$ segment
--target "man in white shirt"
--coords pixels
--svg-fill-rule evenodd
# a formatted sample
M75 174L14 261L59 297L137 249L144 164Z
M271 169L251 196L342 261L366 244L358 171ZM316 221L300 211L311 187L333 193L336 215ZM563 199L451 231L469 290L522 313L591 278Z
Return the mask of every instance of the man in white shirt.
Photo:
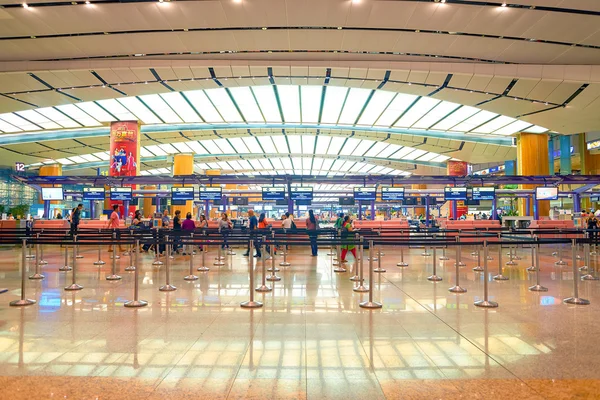
M291 229L292 225L293 218L288 211L285 215L286 217L282 222L282 226L283 228L288 230Z

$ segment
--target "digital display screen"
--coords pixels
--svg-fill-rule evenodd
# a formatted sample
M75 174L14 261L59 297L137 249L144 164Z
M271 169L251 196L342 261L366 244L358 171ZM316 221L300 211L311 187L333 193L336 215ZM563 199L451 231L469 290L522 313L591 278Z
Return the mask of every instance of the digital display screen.
M285 187L281 186L281 187L274 186L276 187L263 187L262 190L262 200L280 200L285 199L286 192Z
M354 196L355 200L366 201L374 201L376 198L376 188L374 187L355 187L354 190Z
M406 197L403 201L403 205L407 206L412 205L417 205L417 202L419 198L415 197Z
M444 190L444 198L446 201L451 200L466 200L467 198L467 188L465 187L445 187Z
M232 203L237 206L244 205L248 205L248 197L234 197Z
M381 195L382 201L399 201L404 199L405 190L404 188L394 187L383 187L382 189L382 193Z
M557 200L558 198L558 188L554 187L537 187L536 190L536 199L539 200Z
M203 188L200 188L199 195L200 200L220 200L222 197L222 188L220 187L207 187Z
M83 200L89 200L91 201L98 200L102 201L105 200L105 188L86 187L84 188L83 189Z
M313 198L313 188L311 187L293 187L292 186L290 195L292 200L312 200Z
M132 199L132 189L129 187L111 187L110 190L110 199L114 201L131 201Z
M475 200L491 200L495 199L495 188L491 187L473 187L472 190L472 199Z
M355 199L352 197L341 197L340 196L338 205L355 205Z
M281 206L287 206L288 204L288 200L286 197L285 199L277 200L276 201L276 205Z
M480 200L471 199L467 199L465 202L465 205L470 206L479 206L480 204Z
M312 201L310 200L297 200L296 203L299 206L303 206L301 205L307 206L312 204Z
M42 196L42 200L46 201L63 200L63 189L61 188L41 188Z
M174 187L172 188L171 189L171 199L174 200L194 200L194 188L192 187Z

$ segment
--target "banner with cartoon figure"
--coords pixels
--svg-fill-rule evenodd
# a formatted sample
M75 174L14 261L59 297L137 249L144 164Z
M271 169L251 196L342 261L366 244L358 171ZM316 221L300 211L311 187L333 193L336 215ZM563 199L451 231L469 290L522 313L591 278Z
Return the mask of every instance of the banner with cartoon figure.
M137 121L120 121L111 123L110 134L110 161L109 176L137 176L139 169L139 151L140 147L139 140L139 126Z

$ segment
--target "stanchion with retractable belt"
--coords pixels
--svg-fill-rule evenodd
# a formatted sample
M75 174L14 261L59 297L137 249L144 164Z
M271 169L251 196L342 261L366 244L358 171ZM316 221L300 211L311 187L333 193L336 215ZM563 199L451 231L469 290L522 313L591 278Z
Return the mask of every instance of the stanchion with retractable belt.
M469 254L472 256L479 256L479 249L478 251L479 246L478 245L474 245L473 251ZM477 237L479 235L479 231L475 230L477 231L474 232ZM480 265L478 262L478 266Z
M32 249L33 245L28 245L28 254L26 255L26 259L35 259L36 256L34 255L32 255Z
M206 245L200 245L204 247L202 247L201 266L197 268L197 271L206 272L210 271L210 268L206 266L206 254L207 252ZM221 264L224 265L224 264L225 263Z
M579 271L587 271L589 266L589 248L586 248L587 243L585 243L582 245L583 249L583 254L584 252L583 261L584 259L583 265L579 269ZM588 240L587 237L586 238L584 233L584 237L587 241ZM581 258L578 253L578 259L581 259Z
M427 246L424 246L424 250L421 254L422 256L427 257L431 256L431 255L427 250Z
M535 260L535 252L534 247L532 244L531 251L531 257L532 261L531 266L530 266L525 269L529 272L534 272L536 271Z
M156 266L160 266L164 264L163 263L159 258L160 258L159 243L159 227L156 227L154 232L155 238L155 259L152 264L152 265Z
M84 258L84 256L80 254L80 247L77 243L76 248L75 258L80 259ZM76 234L73 236L75 237L78 235Z
M555 261L555 265L567 265L567 264L563 259L563 253L562 249L563 247L563 243L559 243L558 246L558 257L559 259L556 263ZM562 229L559 229L559 239L562 238Z
M460 236L461 232L459 229L459 233L456 239L457 243L458 243L457 248L456 259L456 263L459 267L466 266L466 264L462 262L462 246L460 240Z
M266 277L267 273L266 268L266 259L265 255L266 247L264 243L264 241L261 246L261 254L263 255L261 258L262 265L261 280L261 285L254 289L258 292L269 292L273 289L267 286L266 285Z
M133 256L134 252L132 246L133 248L133 244L130 243L129 248L129 264L124 270L129 272L131 271L135 271L136 268L134 264ZM138 247L135 252L135 253L139 252L139 247Z
M253 309L254 308L259 308L263 306L262 302L254 300L254 267L253 262L254 264L253 251L253 242L254 241L250 240L249 245L248 257L249 273L249 297L250 297L249 301L245 301L240 303L240 307L245 308Z
M68 257L68 245L69 244L65 243L64 248L64 265L58 269L62 272L70 271L73 269L69 266Z
M501 234L499 232L498 237L498 265L499 271L498 269L498 274L493 277L494 280L499 281L504 281L509 279L509 278L503 275L502 248L501 238Z
M272 273L265 279L268 281L280 281L282 277L276 276L276 272L280 270L275 266L274 249L275 248L274 241L270 248L271 262L271 266L272 267L267 270Z
M478 307L489 308L494 308L498 307L498 303L493 301L489 301L489 286L488 263L487 257L488 253L488 250L487 239L484 243L484 271L483 275L484 287L484 295L483 300L477 301L473 304Z
M40 248L40 252L39 265L45 265L49 263L44 259L44 248L43 244L40 244L39 246ZM38 232L37 238L39 241L40 235ZM43 234L43 229L42 232Z
M484 269L481 265L481 245L476 245L476 249L477 249L476 253L477 257L477 266L472 269L473 271L478 272L483 272L484 270ZM486 263L487 261L487 253L486 255Z
M446 254L446 249L447 245L444 245L442 248L442 256L439 257L439 260L444 261L449 260L449 258ZM445 238L445 235L444 236Z
M382 304L378 302L373 301L374 280L373 257L373 243L372 239L369 243L369 284L368 291L369 295L367 301L360 302L359 305L361 308L365 308L372 309L382 308Z
M362 258L362 253L361 253L363 246L363 242L364 238L360 237L358 233L356 233L355 235L355 239L358 243L359 241L359 246L360 246L357 253L358 255L358 259L355 259L355 261L352 267L353 275L348 279L351 281L356 282L360 281L359 270L361 268Z
M402 243L400 246L400 255L401 259L399 263L397 263L397 266L400 267L405 268L403 267L408 267L408 263L404 261L404 246Z
M190 236L190 241L191 245L189 244L187 245L190 259L189 262L189 274L184 277L183 279L187 281L193 281L198 280L198 276L194 275L194 265L193 267L194 252L189 250L193 249L193 233L191 233Z
M159 291L167 292L170 291L175 291L177 288L170 283L170 258L166 256L165 261L165 265L166 283L159 288ZM169 242L169 237L165 235L165 250L169 255L171 251L171 245Z
M42 265L43 265L42 261L42 256L39 256L39 247L40 249L39 240L39 232L36 237L36 255L35 260L40 260L39 262L35 262L34 264L35 266L35 270L33 274L29 276L29 279L34 280L40 280L45 278L46 277L42 274L41 274L39 269L41 264Z
M564 299L563 302L568 304L579 305L589 305L590 301L586 299L579 297L579 290L578 286L579 282L579 271L577 267L577 263L576 254L577 251L576 246L576 239L572 239L572 252L573 274L573 296L569 298Z
M378 265L374 272L381 273L385 273L386 271L386 269L381 267L381 255L380 257L381 249L381 245L379 245L378 248L378 255L376 258Z
M459 277L460 265L458 253L459 255L460 251L461 250L457 250L457 260L455 263L455 286L449 288L449 291L453 293L463 293L467 292L467 289L460 286ZM458 249L459 245L457 245Z
M433 255L432 260L433 270L432 275L427 278L428 280L433 282L437 282L442 280L442 278L437 275L437 265L438 261L436 257L436 247L435 244L432 248Z
M8 304L11 306L26 306L31 305L36 303L36 301L31 299L26 299L26 278L25 280L26 275L27 265L26 261L27 257L26 252L27 243L27 239L23 237L22 242L22 249L21 254L22 252L21 273L21 299L12 301Z
M509 257L509 261L504 265L508 265L510 266L518 264L514 261L513 254L513 245L509 243L509 251L507 254Z
M105 263L101 258L101 245L99 242L98 247L98 260L93 263L93 265L95 265L100 266L105 264ZM101 231L102 230L98 230L98 234L100 235ZM100 243L100 238L98 238L98 239ZM114 252L114 249L113 250Z
M213 262L213 265L216 266L221 266L225 265L225 262L223 261L225 258L226 257L222 256L222 252L221 245L218 245L217 243L217 255L215 258L215 262ZM206 245L204 245L203 248L203 253L205 253L207 252Z
M284 244L283 247L283 261L279 263L279 266L288 266L292 265L287 261L287 255L288 253L286 248L288 244ZM283 229L284 235L286 235L286 229ZM285 243L287 243L287 235L286 238ZM262 307L262 304L261 305Z
M364 286L364 252L363 254L364 248L363 242L364 238L362 236L360 239L360 247L359 252L360 256L360 260L357 264L358 264L358 282L358 286L354 287L352 291L359 292L366 292L370 289ZM370 259L369 262L370 269L372 269L372 259Z
M106 280L112 281L121 280L122 278L116 272L117 267L116 266L116 261L118 258L114 256L114 252L113 254L112 261L112 271L111 275L106 276ZM116 234L117 233L113 232L113 251L115 246L114 244L116 239Z
M276 245L275 234L276 233L272 232L271 239L270 255L271 259L271 267L267 269L270 272L278 272L281 270L275 266L275 260L274 258Z
M347 270L343 265L341 261L341 257L339 254L340 252L339 248L340 248L339 244L334 247L337 248L338 255L338 259L337 264L334 260L333 262L333 257L332 255L330 261L331 259L332 266L336 267L332 270L336 273L342 273L347 271Z
M580 278L583 280L587 280L591 281L596 280L600 280L598 277L593 275L592 272L596 273L596 271L592 269L591 261L590 244L585 242L584 247L584 254L586 255L586 259L587 269L588 273Z
M536 242L534 246L535 256L534 266L536 274L536 285L529 287L530 292L531 291L545 292L549 289L540 284L540 269L541 271L540 262L540 248L539 239L536 237L534 237L535 242Z
M83 286L76 283L76 263L77 257L76 252L78 247L77 242L77 235L75 235L74 238L74 243L72 253L72 284L64 288L64 290L69 291L75 291L83 289Z
M124 306L130 308L135 308L142 307L148 305L148 302L144 300L139 300L139 273L140 269L139 254L139 250L135 256L135 265L136 267L134 275L134 300L130 301L124 303ZM140 249L139 248L139 239L136 243L136 248Z
M116 241L117 235L117 234L114 228L113 230L112 237L113 243L112 247L113 251L111 255L110 254L110 259L120 259L120 255L117 254L117 249L116 251L114 242ZM119 242L119 248L121 247Z

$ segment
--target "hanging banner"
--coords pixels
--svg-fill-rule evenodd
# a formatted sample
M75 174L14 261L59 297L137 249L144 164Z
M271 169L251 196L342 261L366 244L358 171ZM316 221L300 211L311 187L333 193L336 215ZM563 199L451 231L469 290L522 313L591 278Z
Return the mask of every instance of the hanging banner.
M447 176L465 176L469 174L469 165L467 162L457 161L453 161L451 160L447 162ZM450 218L457 219L468 212L468 206L465 205L464 201L456 201L456 215L452 207L450 209Z
M139 126L137 121L120 121L111 123L110 132L110 156L111 154L109 173L110 176L137 176L139 169L139 151L140 147Z

